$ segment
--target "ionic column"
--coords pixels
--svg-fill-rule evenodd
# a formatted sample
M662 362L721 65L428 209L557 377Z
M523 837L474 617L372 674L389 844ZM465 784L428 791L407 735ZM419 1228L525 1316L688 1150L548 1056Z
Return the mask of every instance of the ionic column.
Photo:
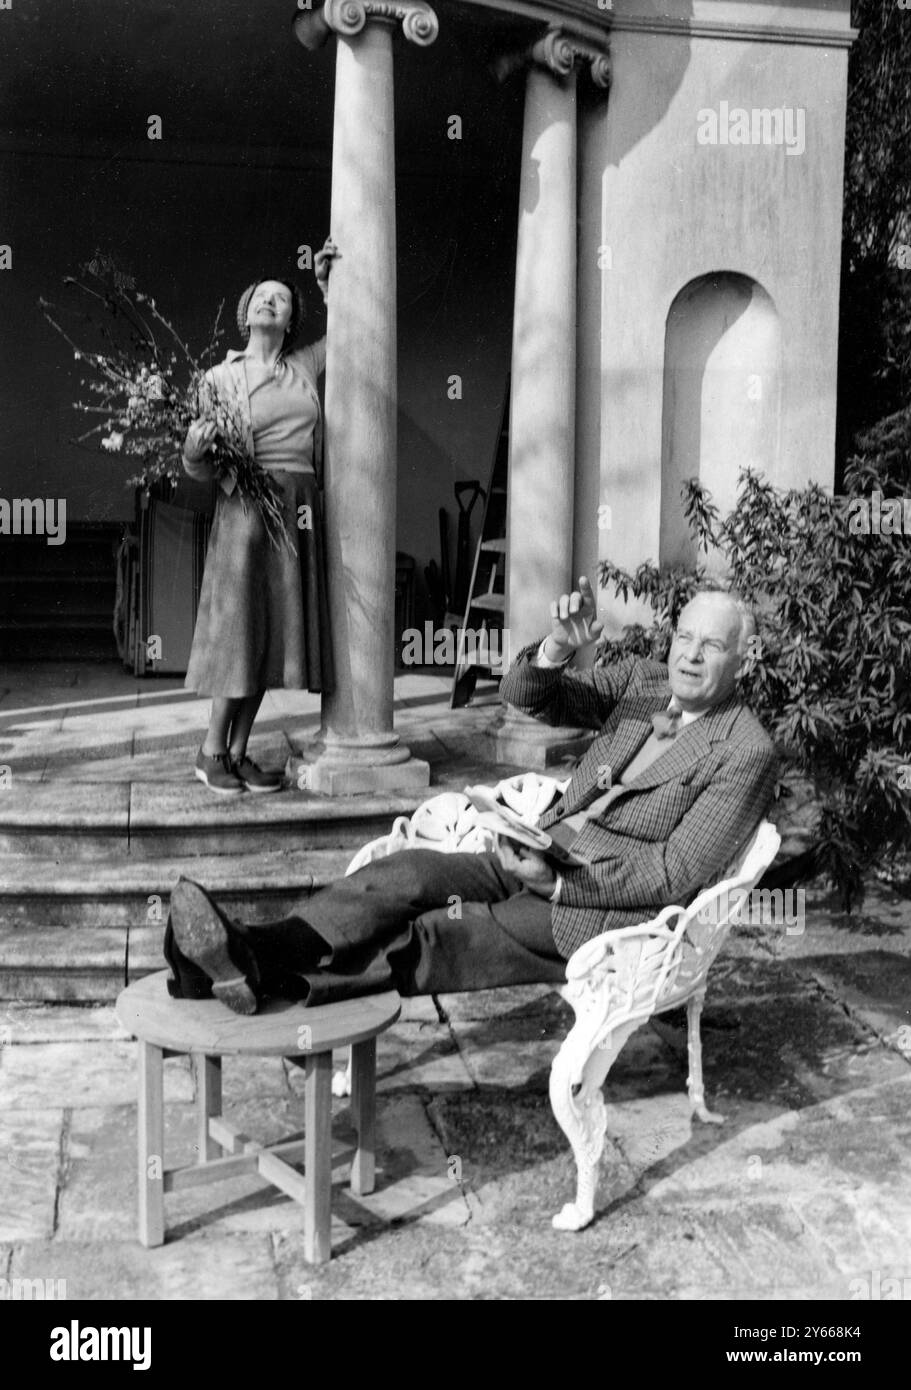
M319 47L334 31L337 46L330 228L341 254L332 267L328 305L325 428L325 494L329 600L336 690L322 699L322 727L318 741L301 751L305 768L291 766L297 785L330 795L428 786L429 765L412 757L393 729L395 513L397 479L396 252L392 33L399 22L407 39L428 46L439 32L435 14L423 0L327 0L320 11L301 15L294 27L306 47Z
M560 28L551 30L523 56L506 59L500 68L504 75L522 62L527 63L512 353L507 532L507 623L511 655L549 630L549 606L554 597L573 588L573 502L575 467L577 160L577 66L587 61L597 86L606 90L610 76L606 52ZM586 735L579 729L552 729L511 709L495 721L491 731L498 761L539 768L582 749Z

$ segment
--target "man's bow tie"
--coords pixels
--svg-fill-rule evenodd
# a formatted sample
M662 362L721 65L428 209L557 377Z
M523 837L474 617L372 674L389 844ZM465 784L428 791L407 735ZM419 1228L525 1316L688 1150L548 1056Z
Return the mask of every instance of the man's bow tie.
M657 712L651 716L655 735L658 739L674 738L679 730L682 711L671 709Z

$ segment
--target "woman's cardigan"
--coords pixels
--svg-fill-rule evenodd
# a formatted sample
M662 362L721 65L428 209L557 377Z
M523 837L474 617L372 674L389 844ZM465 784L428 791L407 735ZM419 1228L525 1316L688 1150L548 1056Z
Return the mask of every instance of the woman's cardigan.
M244 433L244 443L250 456L254 457L253 428L244 362L244 350L230 350L222 363L217 364L205 373L204 383L212 389L211 411L217 423L219 419L219 401L226 403L229 414L241 423ZM325 336L313 344L293 350L285 356L289 364L300 372L305 388L312 396L317 413L313 439L314 468L318 485L322 487L322 453L323 425L317 385L318 378L325 368L326 341ZM192 461L182 457L183 468L190 478L200 481L212 481L214 466L208 458ZM230 469L217 479L226 496L230 496L236 488L236 478ZM221 411L224 416L224 404Z

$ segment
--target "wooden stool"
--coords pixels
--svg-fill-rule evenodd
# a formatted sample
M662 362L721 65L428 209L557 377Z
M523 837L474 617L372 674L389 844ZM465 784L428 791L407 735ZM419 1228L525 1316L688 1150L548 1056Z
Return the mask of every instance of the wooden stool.
M218 1000L173 1000L166 990L167 970L137 980L119 995L115 1009L121 1025L139 1040L138 1156L139 1160L139 1240L147 1248L164 1243L164 1193L254 1172L304 1205L304 1256L309 1263L323 1263L331 1257L331 1112L332 1048L350 1045L352 1061L351 1109L359 1138L349 1181L354 1194L366 1195L374 1188L374 1158L376 1037L399 1018L401 1003L398 993L390 992L309 1009L291 1001L272 1001L254 1016L238 1016ZM222 1119L222 1057L228 1055L282 1056L305 1068L305 1139L263 1146L250 1140ZM191 1054L196 1074L198 1153L197 1164L168 1169L164 1167L163 1058ZM304 1157L303 1177L290 1165Z

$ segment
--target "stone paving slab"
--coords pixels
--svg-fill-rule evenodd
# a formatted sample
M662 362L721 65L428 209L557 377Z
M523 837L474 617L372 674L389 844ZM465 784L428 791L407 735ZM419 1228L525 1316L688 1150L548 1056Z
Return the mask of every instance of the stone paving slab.
M60 1191L58 1213L58 1239L64 1243L103 1240L133 1242L137 1237L137 1114L135 1104L73 1109L67 1137L67 1162L65 1178ZM195 1126L193 1106L171 1101L165 1106L165 1165L194 1161Z
M134 1243L137 1237L136 1144L136 1107L74 1111L69 1137L67 1173L59 1204L59 1238L65 1242L100 1238ZM180 1241L197 1230L216 1236L284 1230L303 1231L303 1212L298 1204L252 1175L166 1195L165 1200L167 1238ZM275 1096L239 1105L226 1101L226 1115L240 1130L265 1143L302 1134L302 1122L288 1103ZM185 1103L167 1104L164 1161L167 1168L196 1163L196 1121L194 1107Z
M89 1042L50 1043L4 1049L0 1059L0 1110L26 1111L46 1108L49 1096L69 1107L96 1107L100 1105L136 1105L138 1093L136 1045L131 1042L114 1041L104 1044ZM189 1069L189 1058L169 1058L165 1063L165 1099L185 1100L193 1097L193 1084Z
M418 996L411 998L402 998L399 1023L431 1023L435 1024L443 1021L439 1009L436 996Z
M473 1079L449 1030L443 1023L410 1023L399 1020L377 1040L377 1092L381 1094L404 1089L435 1092L472 1087Z
M171 782L178 780L196 791L198 784L195 774L195 763L204 732L204 723L197 728L181 732L146 736L139 732L135 732L132 753L127 757L112 760L102 759L84 764L71 775L90 780L100 780L107 776L138 782ZM249 751L252 758L265 768L283 769L291 749L282 730L274 735L263 739L256 737L251 740Z
M881 1204L886 1194L877 1192L872 1186L861 1185L856 1191L848 1188L831 1191L821 1186L814 1192L796 1194L789 1202L807 1230L812 1231L828 1252L830 1261L843 1275L846 1286L865 1271L888 1269L902 1278L911 1276L911 1255L909 1251L907 1214L902 1212L895 1221L896 1209L890 1202L884 1210ZM900 1209L903 1194L896 1192Z
M274 1300L279 1296L279 1284L273 1261L272 1238L262 1234L228 1235L213 1239L193 1234L150 1251L135 1243L100 1241L29 1243L15 1249L9 1277L65 1279L67 1299L86 1300Z
M133 757L134 781L166 780L169 768L171 779L181 776L193 781L196 757L203 740L208 721L208 704L193 717L186 711L179 720L166 720L164 710L156 719L148 719L133 731ZM250 746L250 755L264 766L283 767L291 750L286 731L278 721L259 719Z
M505 1104L499 1095L486 1091L434 1096L428 1112L449 1159L457 1158L460 1181L476 1200L477 1218L483 1222L513 1220L523 1215L549 1224L550 1215L574 1194L572 1156L544 1094L510 1093ZM605 1159L609 1165L617 1159L612 1152Z
M14 703L11 693L7 691L0 703L0 747L4 747L9 740L16 741L21 738L28 738L38 733L48 736L57 733L61 730L68 706L65 701L56 706L42 706L36 709L26 695L25 701L20 698Z
M500 1019L522 1013L535 1014L542 1008L564 1008L566 1018L571 1022L572 1012L568 1005L564 1005L561 997L551 984L519 986L454 994L442 994L437 997L444 1017L454 1022L485 1020L491 1018Z
M33 1109L27 1112L5 1110L0 1106L0 1242L50 1239L54 1233L57 1194L62 1156L62 1135L65 1121L62 1109Z
M37 756L30 758L27 766L16 761L15 766L15 780L24 784L39 783L44 779L49 763L47 757ZM9 753L0 748L0 767L10 767L10 775L13 776L13 768L9 759Z
M89 743L95 743L108 731L112 736L112 742L122 736L132 738L135 733L145 730L152 732L170 732L189 729L195 724L206 726L209 702L193 697L188 699L177 692L171 692L164 700L144 701L139 698L100 700L95 704L83 697L82 703L71 702L66 711L61 732L64 736L81 736Z
M117 699L94 706L90 702L70 703L66 709L60 733L65 741L80 738L84 739L87 745L103 744L106 734L112 746L124 739L132 741L134 730L146 712L136 699L128 697L125 701ZM174 719L179 722L188 708L171 697L167 706ZM189 707L198 711L199 704Z
M383 1103L378 1116L376 1192L366 1197L354 1197L347 1188L356 1138L347 1099L333 1101L333 1178L334 1246L343 1249L361 1227L385 1226L390 1221L426 1221L441 1226L464 1225L471 1215L459 1185L451 1176L447 1157L417 1096L402 1095ZM136 1234L136 1113L133 1107L74 1110L67 1137L66 1177L59 1198L57 1237L63 1241L94 1240L131 1241ZM258 1232L303 1232L302 1207L255 1177L242 1177L166 1196L167 1231L175 1240L202 1229L210 1235ZM301 1097L248 1097L239 1104L226 1098L225 1113L236 1128L265 1144L304 1134L304 1107ZM169 1167L196 1162L196 1120L192 1105L172 1103L166 1107L165 1164ZM36 1233L29 1224L8 1229L7 1239L35 1239Z
M737 1006L729 1010L736 1025L717 1032L706 1026L703 1039L703 1063L707 1093L718 1101L722 1095L744 1100L772 1099L786 1108L800 1108L828 1097L845 1088L858 1085L865 1054L876 1040L872 1032L847 1014L842 1006L805 973L776 962L733 962L723 958L713 975L705 1013L721 1004ZM897 1072L887 1055L875 1062L884 1076L901 1074L902 1060L896 1056ZM679 1049L684 1056L685 1035L679 1030Z
M605 1269L603 1280L616 1298L645 1288L671 1298L678 1295L684 1282L701 1290L701 1298L723 1296L728 1289L779 1289L783 1269L793 1283L809 1288L829 1263L825 1245L808 1232L795 1212L773 1200L766 1202L752 1201L747 1208L718 1209L705 1205L676 1207L670 1212L661 1211L660 1221L646 1206L634 1209L622 1231L623 1247ZM838 1270L827 1268L827 1282L836 1282Z
M291 1090L286 1068L281 1057L230 1056L223 1059L223 1092L226 1104L254 1098L258 1096L286 1098Z
M426 1272L426 1253L447 1249L450 1257L449 1285L463 1258L463 1240L460 1233L441 1231L434 1226L397 1226L365 1232L341 1254L337 1252L326 1266L314 1267L305 1262L300 1240L293 1236L279 1235L275 1241L276 1274L282 1299L292 1301L316 1301L342 1299L346 1301L411 1299L423 1301L451 1295L442 1292Z
M98 780L105 781L111 777L107 769L108 759L126 760L130 757L133 745L132 731L105 734L100 730L85 734L78 732L55 732L50 740L44 730L39 730L28 736L17 737L13 746L6 751L5 758L11 765L14 782L19 773L45 771L50 751L54 782L64 784L77 779L89 762L98 762L106 770Z
M400 1020L377 1039L377 1093L383 1095L405 1089L438 1092L447 1090L470 1088L474 1083L455 1042L445 1024L425 1021L405 1022ZM304 1095L304 1073L299 1067L289 1066L289 1082L295 1094ZM336 1065L341 1066L345 1060L344 1053L336 1053Z
M375 1193L356 1200L375 1220L385 1223L422 1221L436 1227L463 1227L471 1220L472 1208L457 1170L430 1121L427 1106L416 1096L407 1093L381 1099L377 1119L378 1149L383 1165Z
M0 1002L0 1029L10 1028L10 1043L28 1043L127 1040L129 1035L121 1028L112 1005L73 1006L58 1004L49 1005Z
M911 1059L911 958L891 951L876 950L862 952L856 951L848 955L834 954L808 956L803 958L801 966L845 1005L853 1017L894 1046L899 1053Z

